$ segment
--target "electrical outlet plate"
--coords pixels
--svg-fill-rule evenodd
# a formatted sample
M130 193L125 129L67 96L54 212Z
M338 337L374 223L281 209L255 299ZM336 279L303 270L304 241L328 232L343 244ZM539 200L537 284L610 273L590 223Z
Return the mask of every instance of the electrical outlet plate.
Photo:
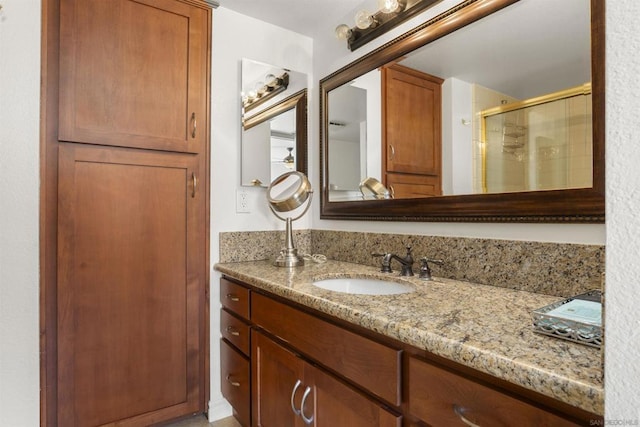
M239 189L236 193L236 213L250 213L249 206L249 197L248 192L243 189Z

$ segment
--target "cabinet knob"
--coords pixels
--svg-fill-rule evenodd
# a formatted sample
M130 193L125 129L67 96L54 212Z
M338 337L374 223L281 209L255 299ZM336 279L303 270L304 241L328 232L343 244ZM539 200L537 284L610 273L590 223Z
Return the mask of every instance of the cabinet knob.
M228 326L226 329L227 332L234 336L239 336L240 334L240 332L236 330L231 326Z
M194 111L191 116L191 124L192 128L191 137L194 138L196 137L196 132L197 124L196 115Z
M311 387L307 386L303 395L300 408L300 415L305 423L305 424L310 425L313 423L314 418L313 413L310 417L306 417L304 411L305 402L311 391Z
M301 380L298 379L293 388L292 391L290 399L291 408L295 415L299 416L301 412L300 410L296 409L294 400L296 392L298 388L301 384Z
M240 387L240 383L232 380L230 375L227 375L226 378L227 382L229 382L232 386L236 387Z
M227 293L226 298L232 300L230 301L238 302L240 300L239 297L233 294L228 294Z
M480 427L479 425L472 422L465 417L463 413L465 409L457 405L453 405L454 412L460 419L464 424L470 427Z

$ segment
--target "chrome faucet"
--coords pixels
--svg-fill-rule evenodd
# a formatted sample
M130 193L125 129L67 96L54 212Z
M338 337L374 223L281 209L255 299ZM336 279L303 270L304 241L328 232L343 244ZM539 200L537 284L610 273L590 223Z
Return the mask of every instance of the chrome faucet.
M372 253L372 256L382 257L381 271L387 273L392 273L391 264L391 260L394 259L398 261L401 265L401 276L414 276L413 269L414 260L411 251L411 246L407 245L407 252L405 256L401 257L397 255L389 253Z
M431 274L431 270L429 266L429 262L439 265L445 264L443 260L432 259L424 257L419 260L421 265L420 266L420 271L419 276L421 279L429 281L433 279Z

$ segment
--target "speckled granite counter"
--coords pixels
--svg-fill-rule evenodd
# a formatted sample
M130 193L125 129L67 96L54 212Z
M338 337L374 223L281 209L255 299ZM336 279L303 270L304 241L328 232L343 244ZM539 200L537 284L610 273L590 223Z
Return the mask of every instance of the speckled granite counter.
M267 260L246 262L217 264L215 268L222 273L264 290L417 347L599 415L604 413L603 367L601 350L534 333L531 326L530 311L556 301L558 297L452 280L436 278L434 282L426 282L416 278L399 278L395 272L391 275L381 273L374 267L335 261L319 264L308 263L303 267L291 269L273 267ZM356 295L327 291L312 285L314 279L342 276L383 276L387 280L409 281L417 290L412 293L383 296Z

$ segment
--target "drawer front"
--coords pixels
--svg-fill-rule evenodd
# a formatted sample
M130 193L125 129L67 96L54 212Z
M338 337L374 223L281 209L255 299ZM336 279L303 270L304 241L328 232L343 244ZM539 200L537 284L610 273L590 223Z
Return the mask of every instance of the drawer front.
M245 287L230 281L224 278L220 278L220 300L222 305L229 310L246 319L249 319L250 295L249 289Z
M221 371L221 390L223 395L229 402L234 409L236 416L243 426L250 426L250 363L248 358L238 351L223 339L220 345L221 353L220 357Z
M225 309L220 309L221 327L221 331L222 337L226 339L248 357L250 353L250 342L249 333L250 327L240 319L231 314Z
M578 425L558 416L491 388L411 356L409 360L409 412L432 426L461 426L468 425L491 426L513 426L517 425L546 426L574 426Z
M401 351L392 348L374 341L284 304L278 302L259 294L252 294L251 317L253 322L286 341L302 353L313 359L347 379L363 387L371 393L396 406L400 405L400 379Z

